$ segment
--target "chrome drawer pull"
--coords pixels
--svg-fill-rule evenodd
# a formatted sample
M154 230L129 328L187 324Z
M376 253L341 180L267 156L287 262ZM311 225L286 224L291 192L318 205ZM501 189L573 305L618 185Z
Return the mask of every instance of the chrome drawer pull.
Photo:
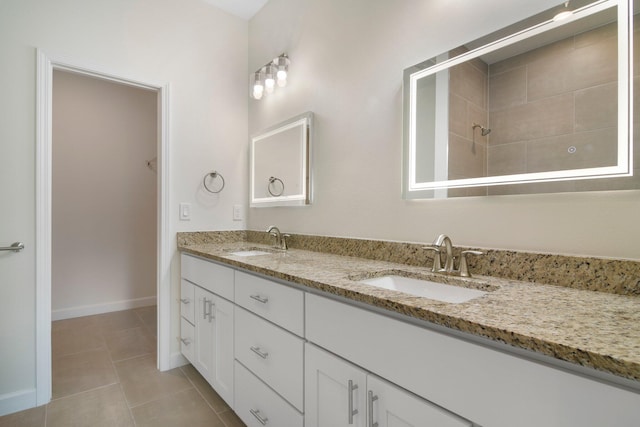
M258 410L250 409L250 411L249 411L262 425L266 425L268 421L268 418L264 417L264 418L260 415L260 411Z
M358 410L357 409L353 409L353 393L357 388L358 390L358 385L353 385L353 380L349 380L348 383L348 424L353 424L353 417L358 414Z
M368 411L369 427L378 427L378 423L373 421L373 405L376 400L378 400L378 396L374 396L372 391L368 391Z
M180 340L183 344L187 346L190 345L191 341L189 338L180 338Z
M209 322L211 323L214 318L215 320L215 304L212 299L211 301L208 302L209 307L209 311L208 314Z
M250 295L250 299L251 298L261 303L265 304L268 302L268 298L267 297L263 297L258 294L259 295Z
M207 312L207 308L208 302L207 298L203 298L203 319L207 319L207 316L210 314Z
M186 298L181 298L180 301L184 304L188 304L190 303L190 299Z
M249 347L251 348L249 349L262 358L265 359L268 357L269 354L270 353L261 351L260 347Z

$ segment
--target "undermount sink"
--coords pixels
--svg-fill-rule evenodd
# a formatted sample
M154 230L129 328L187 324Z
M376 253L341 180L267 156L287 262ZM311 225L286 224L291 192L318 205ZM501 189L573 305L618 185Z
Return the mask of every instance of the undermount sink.
M487 294L487 292L453 285L449 285L426 280L394 275L385 276L361 280L359 282L380 288L398 291L412 295L450 303L462 303Z
M229 251L229 255L232 255L242 257L247 257L265 255L270 255L278 252L262 248L243 248L233 251Z

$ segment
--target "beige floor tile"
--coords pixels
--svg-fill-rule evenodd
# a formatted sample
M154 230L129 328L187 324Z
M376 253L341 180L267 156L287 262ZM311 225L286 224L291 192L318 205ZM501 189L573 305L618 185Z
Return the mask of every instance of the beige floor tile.
M117 427L134 426L131 416L120 387L116 384L57 400L49 404L47 416L47 427Z
M52 379L53 389L52 398L55 399L99 387L116 383L117 379L109 354L106 349L102 349L53 358L52 369Z
M157 306L153 305L155 306L150 306L138 308L134 310L138 315L141 319L145 327L149 332L149 333L155 337L157 337Z
M126 310L115 312L107 313L96 316L96 321L101 330L106 333L128 329L142 326L142 322L137 314L132 310Z
M189 389L184 391L159 399L132 409L132 413L137 427L173 427L177 426L202 427L225 427L223 423L213 411L201 397L195 389Z
M53 321L52 324L52 332L55 332L65 330L80 330L89 327L98 326L99 316L83 316L85 317L80 317L61 320Z
M52 358L55 358L66 355L105 348L105 343L101 333L92 325L86 324L86 327L70 328L66 329L52 330Z
M181 367L181 369L198 390L207 402L214 410L217 413L229 410L230 408L226 403L215 391L196 369L190 364Z
M232 410L228 410L218 414L224 423L226 427L246 427L246 425Z
M114 363L123 390L128 403L132 407L143 404L192 387L189 381L179 368L164 372L157 371L156 362L155 354Z
M118 361L138 356L154 353L156 349L155 338L151 335L142 327L135 327L135 328L116 331L105 333L105 342L113 361Z
M12 414L0 417L0 427L45 427L45 422L46 406L42 406L22 411Z

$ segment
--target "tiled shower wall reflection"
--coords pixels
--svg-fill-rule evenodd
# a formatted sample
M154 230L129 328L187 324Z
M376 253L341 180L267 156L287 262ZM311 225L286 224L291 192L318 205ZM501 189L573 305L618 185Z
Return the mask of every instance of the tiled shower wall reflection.
M488 175L498 175L584 168L616 165L617 158L617 31L617 25L613 23L551 44L489 66L489 115L492 132L489 136L488 159Z

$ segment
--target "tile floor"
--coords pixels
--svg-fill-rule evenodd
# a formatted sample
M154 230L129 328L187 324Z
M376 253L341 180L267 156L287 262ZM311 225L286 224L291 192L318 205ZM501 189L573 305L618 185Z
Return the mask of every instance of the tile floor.
M10 415L0 417L0 427L117 427L124 426L183 427L244 427L243 423L191 365L160 373L156 368L156 307L145 307L136 309L52 322L52 399L49 404Z

